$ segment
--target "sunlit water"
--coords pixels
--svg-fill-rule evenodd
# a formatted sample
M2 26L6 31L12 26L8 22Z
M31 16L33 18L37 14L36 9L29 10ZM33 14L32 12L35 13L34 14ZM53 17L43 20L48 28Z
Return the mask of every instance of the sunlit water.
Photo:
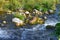
M55 26L55 24L59 22L59 19L58 14L59 10L60 10L58 6L57 7L55 14L48 15L44 15L48 17L48 19L44 22L46 23L41 25L39 24L35 25L33 28L27 29L29 28L25 28L13 29L1 28L0 29L0 40L50 40L50 38L53 38L53 40L57 40L57 37L54 35L49 35L55 31L53 30L46 30L46 28L44 28L48 25L52 25ZM9 23L9 24L12 24L10 26L12 27L13 24ZM9 22L9 20L7 21ZM8 26L9 26L9 25L8 24Z

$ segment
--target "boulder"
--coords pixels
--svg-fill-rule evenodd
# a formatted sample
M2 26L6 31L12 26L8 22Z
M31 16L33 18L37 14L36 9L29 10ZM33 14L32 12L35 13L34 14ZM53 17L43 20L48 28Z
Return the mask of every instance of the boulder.
M16 26L23 26L24 24L24 22L18 18L14 18L13 17L12 22L16 23Z
M29 24L36 24L37 18L38 17L33 17L33 19L29 21Z
M49 10L49 13L54 13L54 10Z

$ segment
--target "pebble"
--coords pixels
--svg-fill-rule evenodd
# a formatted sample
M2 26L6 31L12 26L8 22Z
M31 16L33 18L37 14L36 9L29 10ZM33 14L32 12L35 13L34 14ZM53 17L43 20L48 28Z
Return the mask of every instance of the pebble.
M46 15L45 17L44 15L44 19L47 19Z
M47 10L45 13L45 14L49 14Z
M4 21L2 22L5 24L8 22Z
M29 12L27 11L24 13L29 14Z

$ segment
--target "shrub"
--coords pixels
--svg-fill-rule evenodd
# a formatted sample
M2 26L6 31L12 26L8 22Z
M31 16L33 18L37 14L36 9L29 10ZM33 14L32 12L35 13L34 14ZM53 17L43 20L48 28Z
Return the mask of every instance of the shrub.
M60 23L57 23L56 26L55 31L56 29L56 34L59 35L60 35Z

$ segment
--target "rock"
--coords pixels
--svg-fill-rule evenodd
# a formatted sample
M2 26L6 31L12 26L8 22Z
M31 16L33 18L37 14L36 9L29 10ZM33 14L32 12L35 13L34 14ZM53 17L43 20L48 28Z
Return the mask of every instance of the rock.
M2 28L4 25L5 24L1 24Z
M37 18L38 17L34 17L33 19L28 22L31 24L36 24Z
M54 13L54 11L53 10L49 10L49 13Z
M35 17L33 19L28 22L31 24L38 24L36 23L40 24L43 24L44 22L45 21L41 18Z
M46 28L47 29L54 29L55 27L51 25L47 25Z
M9 10L6 12L10 13L13 12Z
M44 14L42 12L35 9L34 10L33 14L34 12L37 17L38 15L41 16Z
M44 17L45 21L47 18L45 15Z
M8 22L4 21L2 22L5 24Z
M39 11L35 9L35 13L37 14L41 13Z
M40 11L38 15L42 16L44 14Z
M35 14L35 12L32 13Z
M24 13L24 10L20 9L19 8L19 12Z
M27 11L25 12L26 18L31 17L32 17L30 13Z
M46 10L45 14L49 14L48 10L47 12Z
M12 22L16 23L16 26L23 26L24 24L24 22L18 18L14 18L13 17Z
M37 23L40 24L44 24L44 20L42 18L38 18Z
M27 12L26 10L25 14L29 14L28 10Z

